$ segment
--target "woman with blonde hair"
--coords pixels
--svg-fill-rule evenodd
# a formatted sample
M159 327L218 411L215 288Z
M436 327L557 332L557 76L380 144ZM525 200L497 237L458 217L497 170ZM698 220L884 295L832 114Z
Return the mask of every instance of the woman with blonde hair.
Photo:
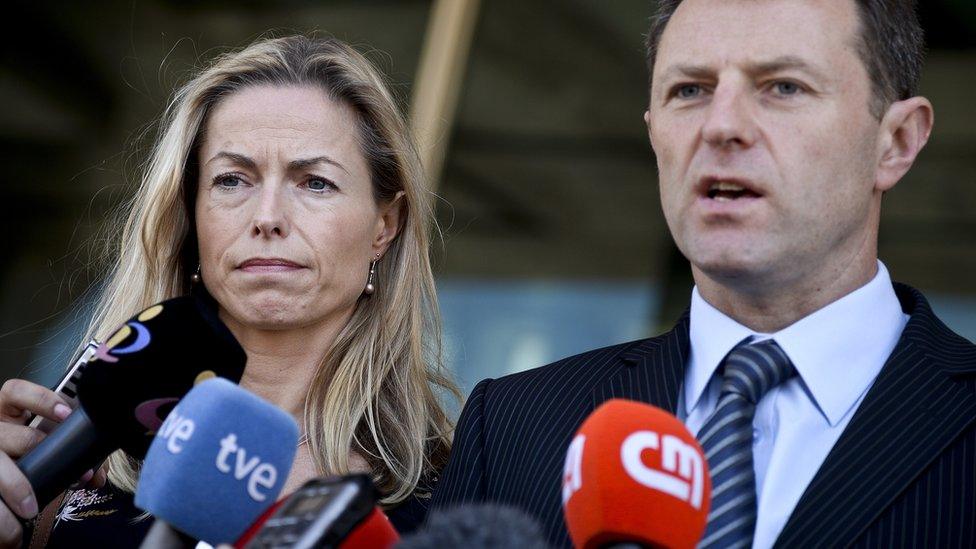
M128 206L114 264L86 338L104 338L132 314L156 302L195 290L210 293L219 315L244 348L248 358L241 385L294 415L304 433L283 493L289 493L310 478L326 474L369 473L382 494L381 504L399 531L408 531L422 521L432 485L449 452L451 423L440 402L442 394L459 395L441 365L438 309L428 253L433 208L415 148L394 99L375 68L359 53L338 40L297 36L259 41L240 51L222 56L177 91L162 120L161 131L141 183ZM131 504L140 464L119 451L106 463L108 485L67 493L50 536L50 546L130 546L138 543L149 524ZM0 505L0 538L9 545L22 537L14 514L27 519L38 514L30 490L11 461L29 450L40 437L22 422L30 412L57 420L67 415L57 394L24 380L10 380L0 391L0 492L9 507ZM100 470L88 484L99 485Z

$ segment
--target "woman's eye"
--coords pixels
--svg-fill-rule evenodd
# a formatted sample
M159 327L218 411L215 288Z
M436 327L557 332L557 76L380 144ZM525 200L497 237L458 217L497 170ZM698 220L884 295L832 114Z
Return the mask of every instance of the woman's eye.
M307 189L314 191L321 192L332 189L335 189L336 187L333 183L327 180L320 178L310 178L306 183Z
M217 176L214 180L214 184L221 187L226 188L234 188L240 186L244 181L238 176L230 174L226 175Z

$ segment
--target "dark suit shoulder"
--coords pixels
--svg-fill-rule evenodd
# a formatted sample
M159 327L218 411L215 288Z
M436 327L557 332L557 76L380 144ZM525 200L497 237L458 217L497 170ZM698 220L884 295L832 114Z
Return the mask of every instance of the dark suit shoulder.
M565 388L579 385L579 376L589 377L594 374L606 374L607 365L625 362L632 353L653 346L661 336L612 345L563 358L552 363L492 380L486 389L486 398L492 400L504 397L510 393L529 386L547 391L559 391Z
M896 347L794 509L775 544L777 548L809 545L812 540L843 540L848 547L973 547L976 539L976 501L973 497L976 480L974 459L976 439L976 346L948 329L936 316L923 295L912 287L894 283L895 292L909 320Z
M952 375L976 375L976 345L953 331L939 319L922 293L913 287L899 283L894 283L894 287L904 312L911 317L901 337L920 348L940 366L943 370Z

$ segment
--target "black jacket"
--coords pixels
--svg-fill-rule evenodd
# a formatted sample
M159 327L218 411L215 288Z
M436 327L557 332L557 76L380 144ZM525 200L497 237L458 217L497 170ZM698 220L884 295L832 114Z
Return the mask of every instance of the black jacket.
M934 314L922 294L906 285L894 284L903 309L911 317L898 344L850 422L799 501L775 546L976 547L976 346L949 330ZM540 521L549 543L557 547L570 546L561 507L561 480L566 449L579 424L601 403L613 397L645 402L675 413L689 350L687 313L670 332L657 337L587 352L537 369L479 383L472 392L459 420L450 461L441 478L432 503L434 510L468 502L492 502L516 506Z

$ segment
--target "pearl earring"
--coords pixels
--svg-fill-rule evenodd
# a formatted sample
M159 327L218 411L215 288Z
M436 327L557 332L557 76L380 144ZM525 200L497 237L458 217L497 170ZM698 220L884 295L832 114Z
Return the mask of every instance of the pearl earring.
M198 262L197 270L191 275L190 279L192 284L195 285L200 283L202 279L201 274L201 266Z
M370 261L370 267L366 286L365 287L364 292L367 296L374 294L375 290L374 280L375 274L375 267L380 255L377 253L374 260Z

